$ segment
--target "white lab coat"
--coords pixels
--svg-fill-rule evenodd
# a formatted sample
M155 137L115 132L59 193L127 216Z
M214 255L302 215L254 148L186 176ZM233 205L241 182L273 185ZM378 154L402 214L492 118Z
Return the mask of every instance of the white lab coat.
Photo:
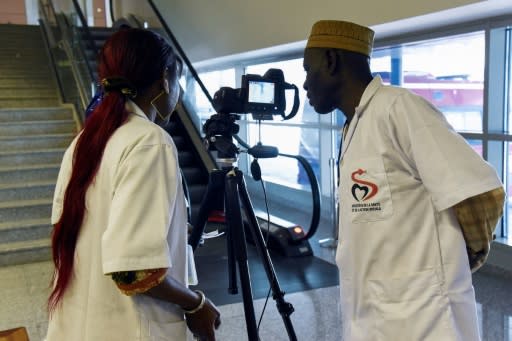
M178 165L177 150L170 136L162 129L148 120L145 114L132 102L127 102L127 109L131 113L126 123L116 130L108 142L97 174L86 195L86 213L77 244L75 256L74 277L59 306L49 322L47 341L73 340L78 341L185 340L186 328L182 311L177 306L143 295L127 296L122 294L108 274L117 271L158 268L169 268L168 275L185 284L187 276L186 251L187 221L185 201ZM56 188L51 223L57 222L61 214L64 191L69 180L75 140L65 153Z
M336 260L339 267L344 341L468 341L479 340L475 298L464 240L458 223L451 207L462 200L501 186L495 171L449 126L443 115L422 99L403 89L382 85L380 77L376 77L366 88L344 140L340 164L340 220L339 241Z

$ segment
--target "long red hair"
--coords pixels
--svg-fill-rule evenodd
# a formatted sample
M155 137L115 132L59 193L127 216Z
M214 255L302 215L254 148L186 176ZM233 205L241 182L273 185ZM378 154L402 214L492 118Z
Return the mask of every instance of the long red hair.
M127 119L129 113L125 110L126 96L119 91L109 91L93 111L86 121L74 149L72 170L70 179L65 191L62 213L52 232L52 254L55 267L52 280L53 289L48 300L48 309L50 314L55 310L73 279L73 271L75 251L83 220L86 213L86 193L98 170L107 142L113 134ZM122 29L111 36L105 43L99 55L98 74L101 79L112 77L124 79L134 88L138 95L143 94L156 81L161 78L166 67L173 66L177 59L171 48L164 39L152 32L140 29Z

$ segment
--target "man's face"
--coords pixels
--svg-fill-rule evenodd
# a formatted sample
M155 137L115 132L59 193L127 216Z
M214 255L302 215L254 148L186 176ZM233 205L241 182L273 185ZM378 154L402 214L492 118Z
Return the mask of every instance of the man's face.
M303 66L306 73L306 78L303 87L307 94L310 104L318 114L324 114L332 112L336 106L336 99L337 93L334 81L336 79L329 73L329 60L325 49L311 48L307 48L304 53Z

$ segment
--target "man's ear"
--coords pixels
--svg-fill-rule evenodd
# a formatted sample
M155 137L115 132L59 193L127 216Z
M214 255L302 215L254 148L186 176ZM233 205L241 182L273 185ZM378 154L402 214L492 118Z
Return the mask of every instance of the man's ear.
M342 65L341 60L342 56L339 54L337 50L333 49L326 49L325 52L325 57L327 69L329 75L333 75L339 71Z

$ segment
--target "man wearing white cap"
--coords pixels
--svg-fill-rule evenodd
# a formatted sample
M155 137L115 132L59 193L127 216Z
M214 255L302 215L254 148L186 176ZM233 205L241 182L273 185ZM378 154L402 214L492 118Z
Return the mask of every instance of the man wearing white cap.
M340 272L343 340L426 341L479 340L476 306L471 276L486 260L495 227L503 212L504 190L495 170L481 158L447 122L443 114L422 98L404 89L383 85L381 78L372 76L369 65L374 33L369 28L345 21L322 20L314 24L304 53L304 68L307 74L304 86L310 103L319 114L329 113L336 109L342 110L347 119L339 162L340 183L338 190L340 205L339 238L336 259Z

